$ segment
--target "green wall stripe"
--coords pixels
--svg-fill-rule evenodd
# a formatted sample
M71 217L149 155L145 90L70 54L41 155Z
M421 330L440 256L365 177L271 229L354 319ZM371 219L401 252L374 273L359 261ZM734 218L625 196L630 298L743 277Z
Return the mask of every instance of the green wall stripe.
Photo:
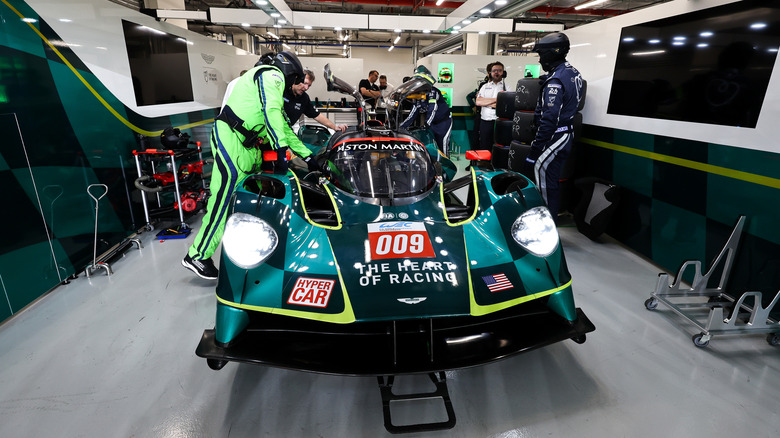
M727 177L773 188L780 189L780 179L765 176L708 164L657 153L646 151L624 146L587 138L580 138L580 142L615 151L642 157L657 161L664 162L701 171L708 173Z

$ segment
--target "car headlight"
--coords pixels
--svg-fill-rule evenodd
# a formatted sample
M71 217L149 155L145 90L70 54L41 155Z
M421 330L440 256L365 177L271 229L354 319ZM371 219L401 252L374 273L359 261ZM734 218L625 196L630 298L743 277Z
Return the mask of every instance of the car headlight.
M243 213L234 213L227 221L222 241L224 250L229 259L238 266L245 269L252 269L268 259L278 245L278 236L272 227L260 218Z
M559 240L556 226L547 207L535 207L525 212L516 219L511 228L511 234L514 240L529 252L539 257L545 257L551 254L557 248Z

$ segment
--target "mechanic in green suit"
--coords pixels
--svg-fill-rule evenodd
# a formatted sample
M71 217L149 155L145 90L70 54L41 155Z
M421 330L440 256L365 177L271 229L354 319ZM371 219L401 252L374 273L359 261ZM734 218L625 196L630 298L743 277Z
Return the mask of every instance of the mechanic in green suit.
M221 240L229 213L230 200L239 183L247 175L261 171L287 174L286 154L289 147L305 160L313 171L318 169L311 153L295 135L289 125L283 109L283 92L304 80L304 73L301 63L293 53L285 51L271 57L265 57L237 81L215 123L211 138L211 145L215 160L210 185L211 193L202 225L181 264L203 279L217 279L218 271L211 259ZM263 161L263 152L276 151L276 161Z

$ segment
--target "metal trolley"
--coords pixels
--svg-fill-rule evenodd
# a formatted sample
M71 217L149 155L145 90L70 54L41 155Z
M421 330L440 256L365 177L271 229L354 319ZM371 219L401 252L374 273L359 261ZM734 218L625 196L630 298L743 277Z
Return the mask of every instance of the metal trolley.
M157 164L164 161L169 160L168 169L173 183L173 187L175 194L175 200L172 208L178 210L178 214L182 229L190 228L185 221L185 215L184 208L180 205L183 199L180 175L183 166L179 165L182 161L193 158L197 155L199 161L194 164L200 164L202 172L202 165L204 162L200 142L196 142L197 148L193 148L170 150L157 149L133 150L137 170L139 179L144 178L144 173L141 162L149 162L153 173ZM140 189L146 222L145 231L150 231L154 229L151 220L151 213L148 205L147 190L143 190L136 182L136 186ZM159 190L156 193L158 207L161 206L161 201ZM205 182L201 177L201 181L202 188L206 188Z
M698 347L706 347L713 336L768 333L766 340L772 346L780 345L780 323L770 317L770 312L780 300L780 290L768 306L762 307L762 293L754 291L745 292L736 298L724 291L734 262L746 217L741 215L725 245L706 273L702 274L700 261L689 260L683 263L673 282L669 285L669 274L660 273L656 288L644 304L647 310L656 310L659 302L664 304L698 328L700 332L692 336L693 343ZM694 269L694 278L690 287L683 285L682 278L689 266ZM710 279L719 267L722 269L719 282L716 287L708 287ZM706 319L701 319L702 310L709 310ZM708 301L693 301L697 297L707 297ZM730 310L728 318L723 310Z

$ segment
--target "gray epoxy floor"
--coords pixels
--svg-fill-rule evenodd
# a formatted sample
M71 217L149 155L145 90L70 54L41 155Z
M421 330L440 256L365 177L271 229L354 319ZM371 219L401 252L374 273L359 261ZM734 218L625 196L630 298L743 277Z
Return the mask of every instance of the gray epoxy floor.
M375 378L326 376L233 363L215 372L193 353L203 329L213 327L215 304L213 283L202 281L180 266L180 261L192 239L157 242L152 233L143 234L143 250L132 249L114 265L114 275L108 278L103 271L60 287L0 327L0 437L365 437L390 436L383 428L380 397ZM690 339L695 329L666 308L649 313L642 304L654 287L659 269L613 242L593 243L572 228L561 228L562 241L574 280L575 300L598 328L583 345L567 341L486 366L446 373L458 423L453 430L409 435L440 437L777 437L780 431L780 348L768 346L764 335L714 338L707 348L695 348ZM425 414L440 419L442 409L436 404L422 402L393 410L401 421ZM425 389L425 379L399 377L399 392Z

